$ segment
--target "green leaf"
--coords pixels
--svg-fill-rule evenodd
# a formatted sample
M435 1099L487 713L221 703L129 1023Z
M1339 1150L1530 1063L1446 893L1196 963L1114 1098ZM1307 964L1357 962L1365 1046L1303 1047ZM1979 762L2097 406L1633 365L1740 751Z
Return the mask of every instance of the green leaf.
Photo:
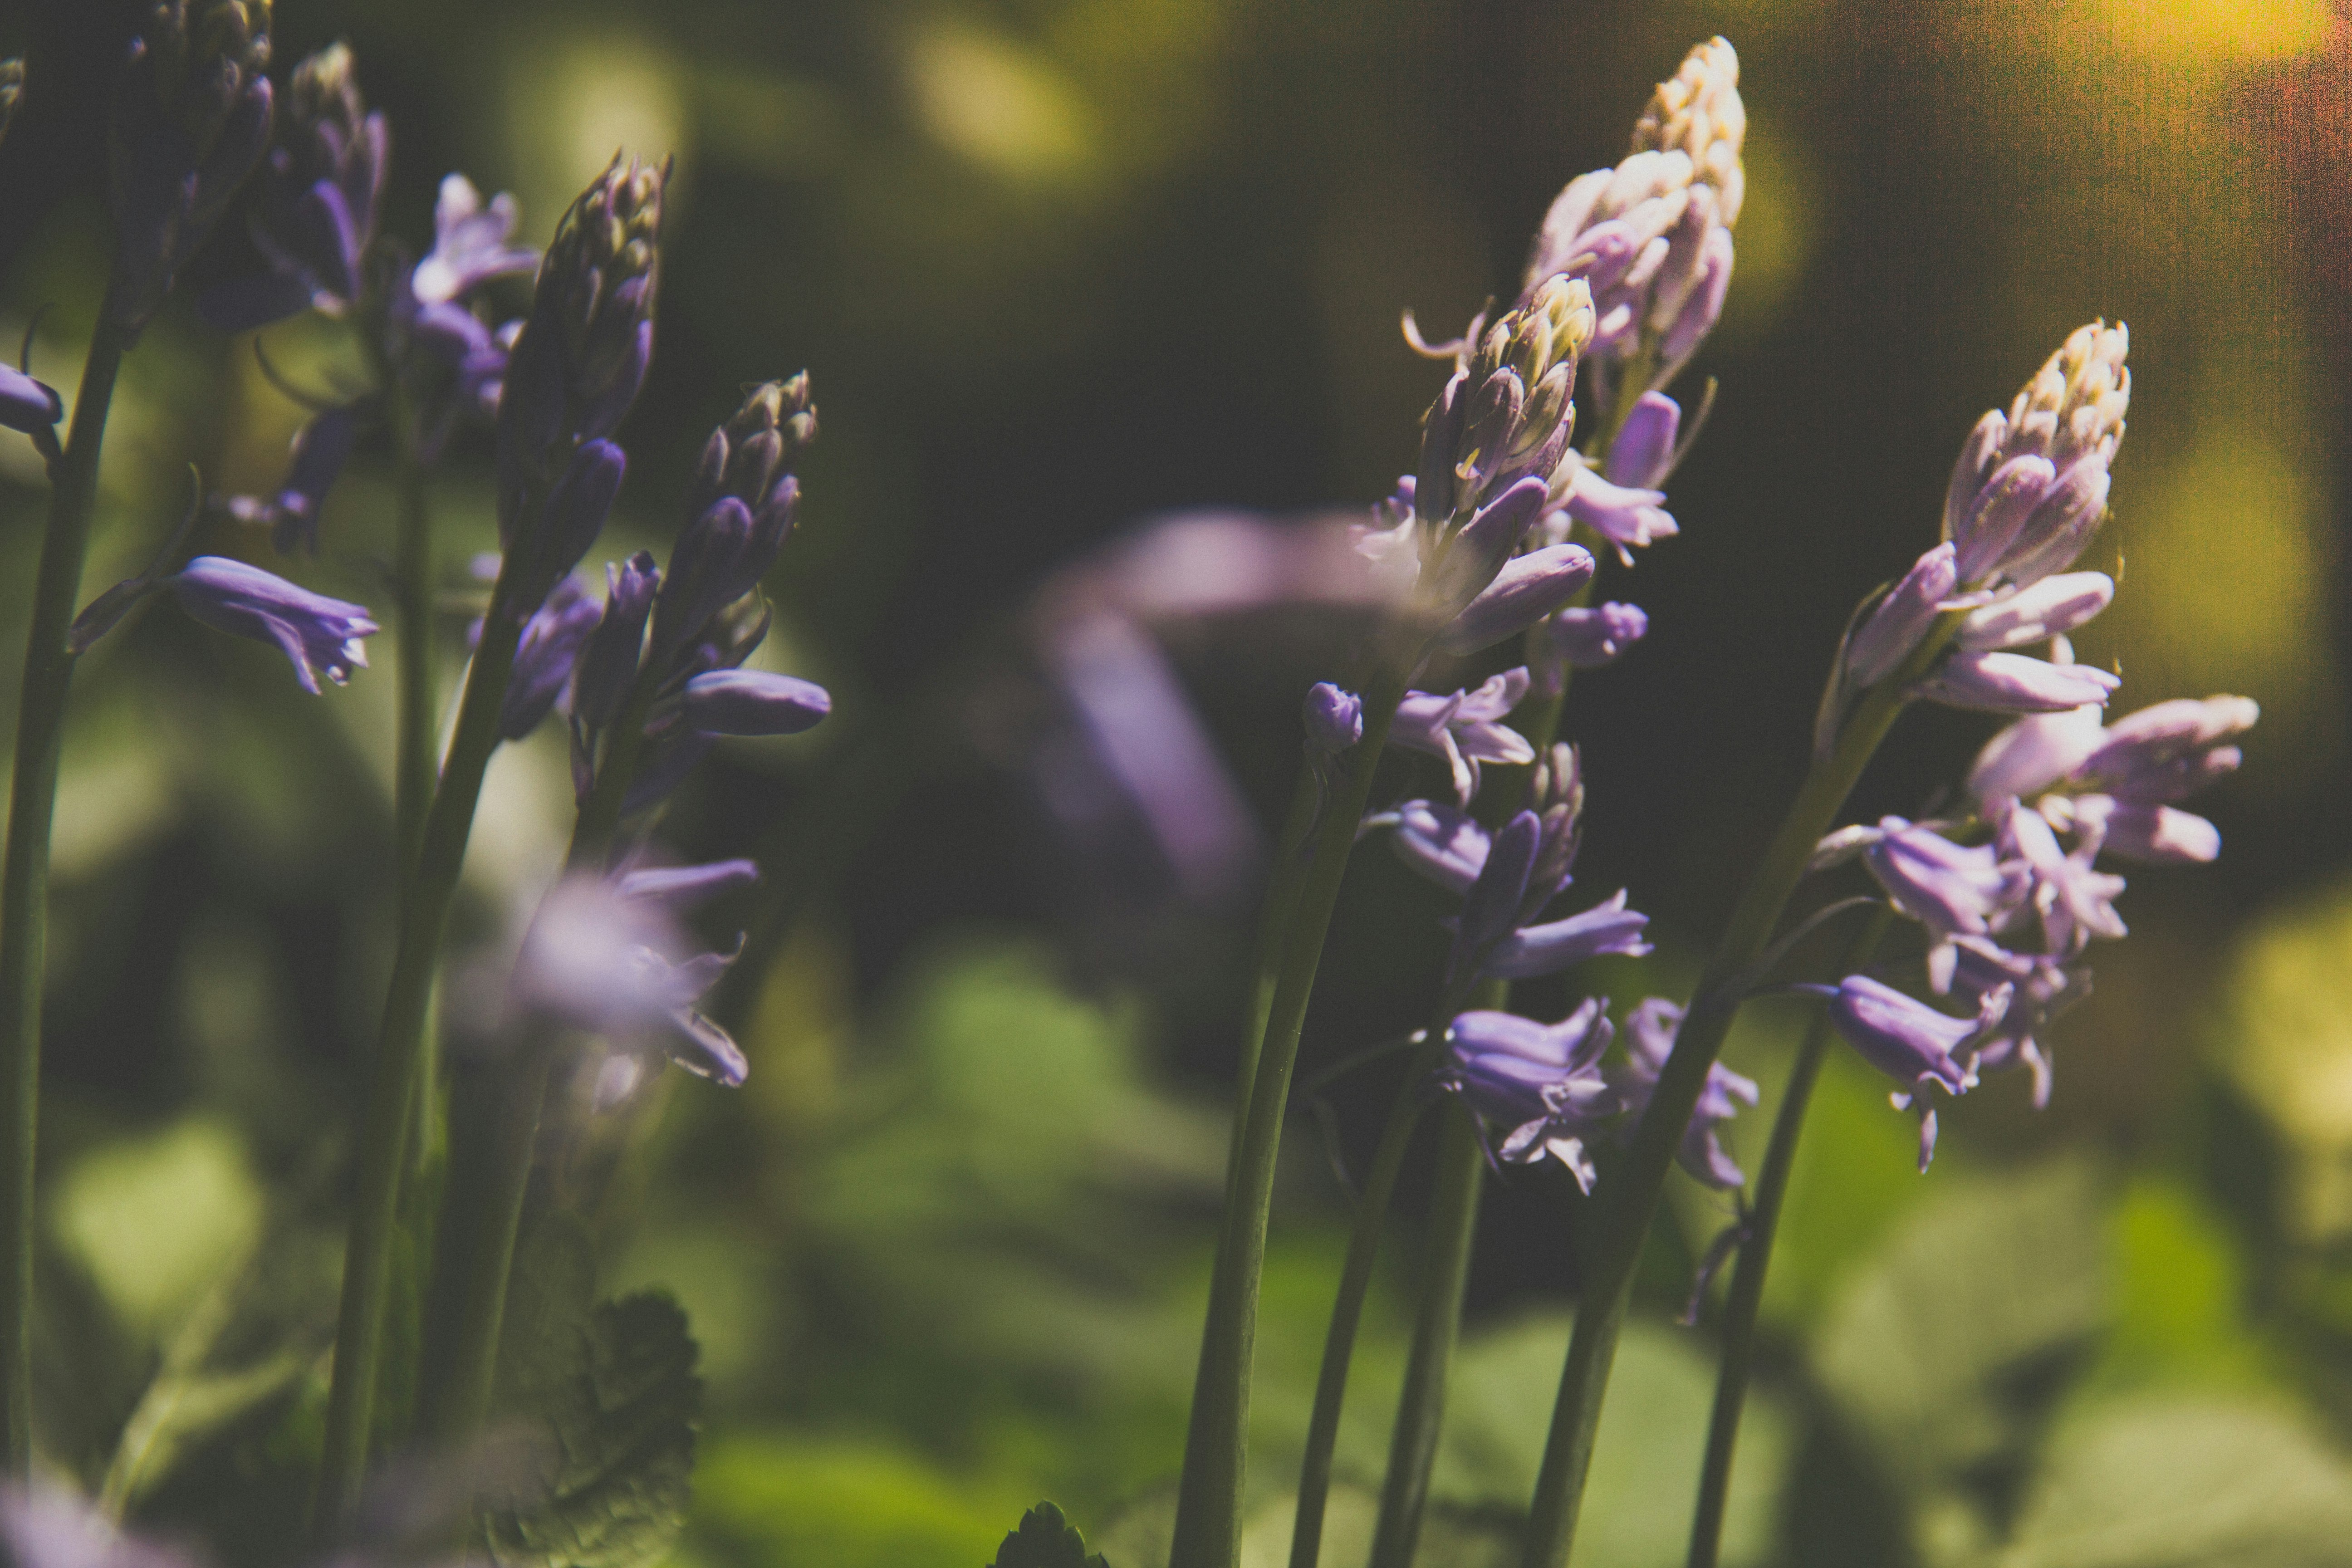
M1108 1568L1101 1554L1087 1555L1081 1531L1068 1523L1056 1505L1047 1500L1026 1511L1016 1530L1005 1535L991 1568Z
M646 1292L586 1308L593 1271L586 1236L567 1215L544 1220L519 1251L502 1335L497 1410L530 1439L522 1475L488 1510L482 1526L490 1560L503 1568L646 1568L661 1560L683 1529L702 1386L694 1371L697 1352L681 1310L665 1295Z
M2324 1568L2343 1563L2352 1534L2352 1467L2284 1412L2256 1402L2150 1395L2101 1404L2063 1426L2032 1489L2013 1541L1994 1561L2000 1568Z

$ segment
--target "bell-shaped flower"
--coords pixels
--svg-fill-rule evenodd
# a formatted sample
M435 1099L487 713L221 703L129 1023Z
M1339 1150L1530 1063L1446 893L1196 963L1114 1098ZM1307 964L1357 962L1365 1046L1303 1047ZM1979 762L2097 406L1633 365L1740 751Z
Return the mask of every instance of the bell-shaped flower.
M461 300L494 279L530 273L539 264L537 251L510 243L520 217L515 198L509 193L498 193L485 207L478 189L463 174L451 173L441 181L435 209L435 245L411 273L410 287L418 301L430 306Z
M2004 859L2021 866L2031 880L2026 900L2002 922L2003 929L2015 925L2029 910L2040 920L2045 952L2066 959L2079 953L2091 938L2119 939L2128 932L2112 900L2126 889L2125 878L2095 870L2092 863L2098 847L2095 840L2084 840L2070 854L2062 846L2043 816L2012 800L1995 806L1999 847Z
M1409 691L1399 706L1389 736L1392 743L1443 757L1449 766L1459 804L1466 805L1478 788L1481 763L1522 764L1534 761L1534 750L1523 737L1502 722L1528 694L1531 679L1525 666L1493 676L1475 690L1459 689L1444 695Z
M1953 843L1927 826L1888 816L1880 822L1878 835L1862 853L1866 867L1901 912L1926 928L1929 941L1928 967L1938 993L1947 988L1954 958L1953 939L1960 935L1986 936L2010 917L2026 897L2031 884L2023 868L2003 861L1991 846L1965 847Z
M1959 958L1951 990L1963 1003L1981 1007L1985 998L2006 989L2010 997L1993 1026L1974 1045L1967 1061L1970 1078L2022 1068L2032 1075L2032 1102L2038 1110L2048 1104L2052 1075L2048 1050L2038 1039L2058 1015L2089 994L2091 978L2086 967L2070 967L2047 955L2011 952L1987 938L1960 938Z
M1678 525L1663 506L1664 492L1656 489L1630 488L1612 483L1571 451L1554 478L1555 503L1573 523L1583 525L1614 546L1622 563L1632 564L1632 551L1678 533Z
M1639 605L1614 601L1598 606L1569 608L1539 623L1534 663L1529 666L1541 690L1551 696L1562 689L1565 668L1593 669L1612 665L1648 632L1649 617Z
M2063 800L2063 806L2072 826L2101 853L2148 864L2207 864L2217 858L2222 844L2219 828L2209 819L2170 805L2094 793ZM2042 804L2045 817L2053 803Z
M1412 800L1399 807L1391 844L1400 858L1418 874L1459 896L1467 893L1485 867L1490 851L1490 838L1486 829L1463 810L1426 800Z
M699 674L686 681L679 701L679 716L688 726L705 734L751 737L791 735L803 732L823 720L830 711L830 696L822 686L797 678L763 671L724 669Z
M2028 798L2074 773L2101 744L2105 733L2102 724L2103 709L2094 703L2079 708L2024 717L1998 732L1981 750L1969 772L1966 786L1969 795L1982 804L2008 797Z
M318 694L320 675L342 685L354 668L367 665L362 639L380 629L364 606L316 595L262 569L223 557L199 556L163 583L190 616L217 630L273 644L286 654L304 690Z
M1917 696L1952 707L1978 710L2017 713L2056 712L2086 705L2102 705L2120 684L2120 678L2092 666L2054 663L2009 652L1970 652L1962 650L1952 653L1915 689Z
M1490 584L1440 632L1435 645L1440 651L1458 655L1472 653L1518 634L1564 606L1591 582L1596 565L1591 554L1580 545L1562 543L1539 547L1506 563Z
M1973 1083L1967 1061L1967 1048L1990 1034L2009 1008L2012 991L2004 984L1982 995L1974 1019L1950 1016L1864 974L1848 974L1836 987L1808 985L1800 988L1828 997L1828 1017L1840 1035L1867 1063L1904 1087L1895 1099L1904 1108L1932 1085L1956 1096ZM1932 1160L1936 1133L1934 1111L1923 1107L1920 1168L1924 1173Z
M1615 1093L1598 1063L1613 1034L1604 998L1590 998L1565 1020L1549 1026L1508 1013L1482 1010L1457 1015L1447 1031L1448 1057L1432 1079L1433 1087L1457 1095L1490 1129L1504 1135L1495 1157L1517 1164L1555 1158L1590 1192L1596 1174L1587 1149L1594 1130L1617 1109Z
M1754 1108L1759 1101L1759 1085L1719 1063L1713 1063L1677 1150L1677 1160L1688 1174L1703 1184L1724 1191L1743 1187L1745 1175L1720 1143L1720 1128L1743 1107ZM1647 1110L1686 1010L1668 999L1653 996L1635 1007L1626 1019L1627 1063L1613 1075L1622 1105L1636 1117Z
M2164 803L2179 800L2237 768L2242 757L2238 747L2224 743L2252 728L2261 716L2258 705L2247 698L2221 696L2200 700L2174 700L2142 709L2108 726L2098 747L2074 770L2080 777L2119 797L2147 803Z
M1522 927L1494 944L1479 971L1484 976L1522 980L1554 973L1594 957L1608 954L1643 956L1652 948L1642 937L1650 917L1626 908L1627 893L1622 889L1612 898L1579 914L1559 921Z
M1920 646L1958 584L1953 548L1948 542L1927 551L1879 602L1849 640L1845 652L1845 681L1855 689L1874 685L1890 674Z

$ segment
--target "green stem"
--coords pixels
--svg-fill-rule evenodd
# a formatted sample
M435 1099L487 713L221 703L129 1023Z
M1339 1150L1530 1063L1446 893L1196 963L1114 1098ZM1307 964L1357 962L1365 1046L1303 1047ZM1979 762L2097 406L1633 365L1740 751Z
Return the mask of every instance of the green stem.
M1744 889L1719 943L1703 973L1652 1099L1622 1164L1610 1173L1608 1205L1586 1278L1536 1492L1523 1558L1526 1568L1564 1568L1570 1550L1609 1372L1643 1238L1655 1213L1679 1141L1758 963L1822 836L1827 831L1870 757L1906 704L1905 693L1944 650L1964 612L1948 612L1899 670L1863 695L1827 755L1817 755L1794 802Z
M645 749L645 723L656 693L649 671L637 677L607 732L606 743L589 795L581 803L567 859L567 869L600 868L609 858L629 788L634 784Z
M7 1144L0 1152L0 1221L8 1231L0 1263L0 1425L5 1425L5 1479L21 1487L29 1477L32 1450L31 1354L36 1146L50 837L74 655L67 647L89 542L104 431L125 347L102 308L89 349L66 447L56 463L49 515L37 570L18 714L5 866L0 871L0 1051L7 1058L0 1069L0 1136Z
M499 740L500 712L524 619L510 601L510 573L501 572L472 664L441 783L427 811L384 1009L361 1144L359 1187L351 1222L323 1450L312 1509L312 1530L322 1540L331 1538L357 1497L365 1465L386 1309L386 1284L415 1088L438 961L484 776Z
M488 1163L469 1200L478 1211L460 1304L455 1346L432 1407L434 1434L446 1454L457 1454L484 1428L488 1416L511 1266L534 1157L542 1107L554 1054L554 1042L534 1028L496 1072L498 1103Z
M404 909L413 896L415 868L436 783L436 698L433 633L435 573L426 471L407 447L404 416L398 481L400 504L394 577L396 696L396 754L394 776L394 813L397 882ZM438 1145L441 1133L438 1112L439 1039L428 1003L425 1039L418 1051L414 1104L421 1110L413 1118L414 1166L421 1166Z
M1268 1022L1232 1170L1205 1320L1171 1549L1171 1568L1230 1568L1238 1556L1255 1318L1280 1134L1308 999L1352 845L1412 659L1391 660L1365 695L1366 728L1360 742L1333 763L1330 793L1300 889L1268 1013Z
M1716 1568L1739 1425L1753 1363L1757 1324L1770 1255L1804 1117L1832 1032L1826 1013L1817 1012L1801 1041L1779 1108L1727 1293L1718 1383L1713 1407L1687 1561L1690 1568ZM1840 969L1841 975L1865 966L1892 923L1892 912L1883 909L1864 931Z
M1453 1350L1456 1342L1486 1157L1471 1110L1457 1099L1444 1110L1438 1152L1438 1184L1430 1217L1429 1257L1425 1262L1423 1292L1396 1417L1370 1560L1371 1568L1411 1568L1417 1549L1441 1425Z
M1236 1108L1228 1163L1228 1187L1240 1159L1248 1107L1281 965L1284 941L1295 914L1307 868L1307 844L1321 794L1312 767L1302 767L1275 854L1266 897L1259 919L1253 967L1254 984L1250 1013L1244 1026L1236 1080Z
M1381 1232L1402 1163L1423 1106L1419 1086L1442 1061L1443 1048L1443 1024L1433 1038L1417 1050L1396 1093L1354 1212L1349 1246L1327 1335L1301 1468L1290 1557L1291 1568L1315 1568L1318 1558L1334 1454L1354 1344L1371 1279Z

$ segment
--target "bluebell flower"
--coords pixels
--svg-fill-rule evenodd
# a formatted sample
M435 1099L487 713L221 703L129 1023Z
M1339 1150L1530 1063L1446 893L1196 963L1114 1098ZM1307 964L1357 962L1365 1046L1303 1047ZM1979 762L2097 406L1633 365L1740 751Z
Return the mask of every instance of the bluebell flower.
M2201 864L2216 860L2221 847L2220 829L2210 820L2168 805L2095 794L2042 803L2040 808L2047 817L2055 805L2065 812L2065 823L2098 853L2149 864Z
M477 189L464 175L453 173L445 176L438 190L435 214L436 243L410 274L409 286L419 304L432 306L460 300L497 278L520 275L532 271L540 259L536 250L510 243L518 220L517 202L509 193L499 193L485 206Z
M1502 722L1527 695L1531 680L1527 668L1521 666L1492 677L1475 690L1459 689L1442 695L1410 690L1399 706L1389 737L1392 743L1442 757L1448 764L1459 803L1466 805L1478 790L1481 763L1522 764L1534 761L1535 752L1523 737Z
M1799 987L1828 997L1828 1015L1834 1027L1868 1064L1903 1086L1895 1097L1898 1109L1909 1107L1932 1086L1953 1095L1963 1093L1973 1084L1966 1048L1990 1035L2007 1011L2013 992L2004 984L1980 996L1974 1019L1950 1016L1866 975L1849 974L1835 987L1811 985ZM1932 1160L1936 1139L1936 1112L1922 1102L1919 1169L1924 1173Z
M646 626L662 577L650 552L640 552L620 566L606 565L607 593L604 609L580 662L573 704L574 721L593 731L604 728L615 717L637 672Z
M1879 602L1850 638L1845 652L1844 679L1853 689L1868 688L1885 679L1919 647L1958 584L1954 547L1947 542L1927 551Z
M1650 917L1626 908L1628 893L1622 889L1591 909L1563 920L1521 927L1493 945L1479 972L1488 977L1524 979L1555 973L1596 956L1606 955L1643 956L1652 950L1643 936Z
M319 412L298 430L291 444L288 471L276 495L265 499L237 495L227 500L225 510L240 522L269 526L273 549L281 555L300 552L316 556L320 514L326 496L347 464L356 443L362 410L354 405Z
M1616 547L1621 563L1632 564L1632 551L1679 533L1677 522L1660 504L1665 500L1663 490L1625 487L1612 482L1571 452L1553 478L1552 500L1568 520L1587 528Z
M1326 757L1349 750L1360 742L1364 728L1361 698L1328 681L1313 684L1302 704L1302 721L1306 746L1311 755Z
M1650 620L1640 605L1613 601L1598 606L1564 609L1540 624L1530 668L1538 691L1556 696L1563 688L1565 668L1591 669L1612 666L1646 635Z
M1589 1194L1596 1177L1587 1142L1617 1107L1615 1092L1600 1067L1600 1058L1613 1035L1604 998L1590 998L1567 1018L1549 1026L1507 1012L1478 1010L1457 1015L1447 1030L1448 1058L1432 1079L1433 1088L1456 1094L1489 1127L1503 1135L1495 1157L1516 1164L1556 1158Z
M2007 415L1990 411L1971 433L1953 473L1945 504L1943 537L1956 544L1958 578L1964 587L1995 583L2026 587L2073 564L2105 514L2112 460L2124 433L2130 389L2127 330L2095 321L2075 331L2018 395Z
M1949 706L1969 710L2015 713L2056 712L2090 704L2103 704L2120 684L2120 678L2094 667L2054 663L2009 652L1973 652L1956 649L1916 689L1916 695Z
M2030 910L2041 922L2044 952L2072 958L2093 938L2119 939L2128 932L2112 900L2125 890L2125 879L2094 869L2096 842L2084 842L2069 854L2042 815L2012 799L1994 807L1999 848L2005 858L2021 867L2030 880L2027 900L2007 923L2015 923Z
M577 661L604 614L585 583L576 576L566 576L525 625L501 710L500 732L509 742L524 739L554 708L572 679Z
M1449 963L1449 974L1462 975L1479 964L1486 952L1517 928L1541 841L1541 823L1536 812L1523 809L1489 837L1488 849L1476 879L1464 895Z
M54 389L11 366L0 364L0 426L27 434L47 432L63 416L63 400Z
M2259 705L2246 698L2223 696L2199 700L2175 700L2143 708L2106 727L2099 744L2074 771L2103 792L2134 800L2155 803L2179 800L2233 771L2242 760L2239 747L2224 743L2251 728L2260 718Z
M2115 581L2101 572L2055 574L2026 588L2004 591L1968 614L1956 638L1957 647L1970 651L2012 649L2074 631L2104 610L2114 597Z
M761 671L726 669L698 674L684 683L679 700L679 717L687 726L706 734L727 736L776 736L801 733L822 721L830 712L830 696L820 685L790 676Z
M756 863L745 858L698 865L639 867L621 872L614 882L622 898L681 914L716 897L756 884L761 876Z
M380 629L364 606L314 594L262 569L224 557L200 556L163 582L188 615L215 629L270 643L286 653L304 689L317 695L320 674L340 685L347 680L352 668L367 665L362 639Z
M1753 1108L1759 1102L1759 1085L1719 1063L1713 1063L1677 1150L1677 1160L1686 1173L1703 1184L1724 1191L1744 1186L1744 1173L1720 1144L1720 1128L1743 1107ZM1622 1108L1636 1117L1647 1109L1686 1010L1664 997L1646 998L1628 1015L1625 1026L1627 1062L1612 1078Z
M176 275L209 234L268 145L274 95L266 72L270 52L269 0L152 0L131 45L129 60L112 95L109 148L117 249L105 310L125 342L135 340L161 305Z
M1635 490L1654 490L1664 485L1676 463L1681 409L1675 399L1663 392L1652 390L1640 395L1607 454L1604 476L1611 483Z
M1967 778L1968 794L1982 804L2006 797L2030 797L2074 773L2105 740L2101 708L2093 703L2079 708L2023 717L1998 732L1979 752Z
M1580 545L1561 543L1539 547L1506 563L1489 584L1441 630L1435 645L1439 651L1459 655L1478 651L1523 631L1559 609L1591 583L1596 567L1591 555Z
M1970 1078L2023 1068L2032 1075L2032 1102L2036 1110L2047 1108L2053 1074L2048 1051L2039 1038L2058 1015L2089 994L2091 978L2087 968L2068 965L2050 955L2012 952L1987 938L1969 937L1959 939L1959 959L1950 990L1965 1004L1981 1008L1986 998L2008 988L2009 998L1992 1026L1972 1047L1967 1063Z
M1399 807L1391 844L1402 860L1425 878L1458 895L1466 894L1486 865L1491 843L1486 830L1465 811L1426 800L1412 800Z
M1455 368L1425 420L1414 507L1441 542L1453 520L1467 515L1525 479L1548 479L1566 453L1574 415L1572 398L1579 357L1592 335L1594 317L1591 292L1582 279L1549 275L1533 280L1520 300L1489 324L1482 314L1451 352Z
M1549 486L1543 479L1530 475L1497 490L1440 545L1422 580L1423 598L1431 614L1442 622L1457 616L1490 586L1526 538L1546 502Z
M1951 842L1928 825L1910 823L1896 816L1883 818L1862 853L1865 865L1900 912L1925 926L1929 941L1928 965L1938 992L1946 988L1955 958L1954 939L1963 935L1987 936L2010 918L2026 899L2031 883L2023 868L2004 860L1990 845L1965 847Z
M360 297L366 257L374 237L388 154L388 131L383 115L365 111L349 48L339 42L299 63L292 77L283 136L266 162L250 227L266 270L218 283L199 296L197 309L216 329L235 332L259 327L310 308L339 315Z
M775 563L795 521L800 489L790 465L816 435L816 415L805 373L785 381L767 383L753 390L733 416L709 437L688 492L686 524L673 551L654 611L650 659L656 668L670 669L713 616L752 592Z
M511 994L515 1006L608 1041L617 1052L598 1079L598 1100L609 1104L635 1089L650 1058L663 1058L730 1087L740 1085L749 1070L743 1055L725 1031L700 1013L696 1005L732 962L732 954L696 952L670 912L679 889L676 882L637 882L634 892L621 880L585 873L564 878L543 900L532 919L515 967Z

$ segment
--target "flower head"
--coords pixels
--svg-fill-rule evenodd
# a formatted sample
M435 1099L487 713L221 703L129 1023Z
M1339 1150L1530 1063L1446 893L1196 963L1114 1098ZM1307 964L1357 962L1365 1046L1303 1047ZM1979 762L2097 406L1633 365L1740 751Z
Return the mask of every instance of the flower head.
M291 444L287 474L275 496L265 499L245 496L229 497L226 510L240 522L269 526L273 549L281 555L299 551L315 557L320 510L326 496L347 464L356 444L361 411L356 405L327 409L314 416L298 430Z
M1525 739L1502 722L1528 694L1531 678L1524 666L1491 677L1477 689L1442 695L1412 691L1400 703L1390 734L1391 742L1443 757L1449 765L1459 803L1466 805L1478 788L1481 763L1522 764L1534 761L1535 753Z
M2123 436L2130 390L2127 329L2096 321L2076 330L2017 395L2006 416L1997 409L1983 416L1965 445L1948 489L1943 536L1956 545L1958 576L1964 586L2003 584L2024 588L2073 563L2105 514L2112 460Z
M1713 1064L1678 1148L1677 1160L1686 1173L1703 1184L1724 1191L1744 1186L1744 1173L1720 1144L1720 1128L1743 1107L1752 1108L1759 1102L1759 1085L1718 1062ZM1637 1006L1626 1018L1627 1063L1614 1076L1622 1106L1637 1116L1647 1109L1686 1010L1667 999L1653 996Z
M362 640L380 629L364 606L316 595L262 569L224 557L199 556L164 582L187 615L215 629L274 644L289 658L303 689L317 694L320 674L340 685L347 680L352 668L367 665Z
M1522 479L1549 477L1566 451L1574 414L1572 396L1578 361L1594 330L1591 294L1583 280L1549 275L1533 282L1521 300L1489 325L1480 317L1457 349L1454 373L1426 416L1414 507L1427 527L1442 531Z
M476 187L461 174L446 174L439 188L435 211L436 245L411 271L410 290L422 305L437 305L460 300L494 279L530 272L539 261L537 251L510 243L518 220L517 203L510 194L499 193L485 206Z
M1457 1015L1447 1031L1448 1057L1433 1079L1433 1087L1459 1095L1475 1114L1504 1136L1496 1157L1517 1164L1552 1157L1567 1167L1588 1193L1596 1176L1586 1145L1594 1128L1616 1109L1614 1093L1598 1062L1613 1035L1604 998L1590 998L1567 1018L1549 1026L1509 1013L1481 1010Z

